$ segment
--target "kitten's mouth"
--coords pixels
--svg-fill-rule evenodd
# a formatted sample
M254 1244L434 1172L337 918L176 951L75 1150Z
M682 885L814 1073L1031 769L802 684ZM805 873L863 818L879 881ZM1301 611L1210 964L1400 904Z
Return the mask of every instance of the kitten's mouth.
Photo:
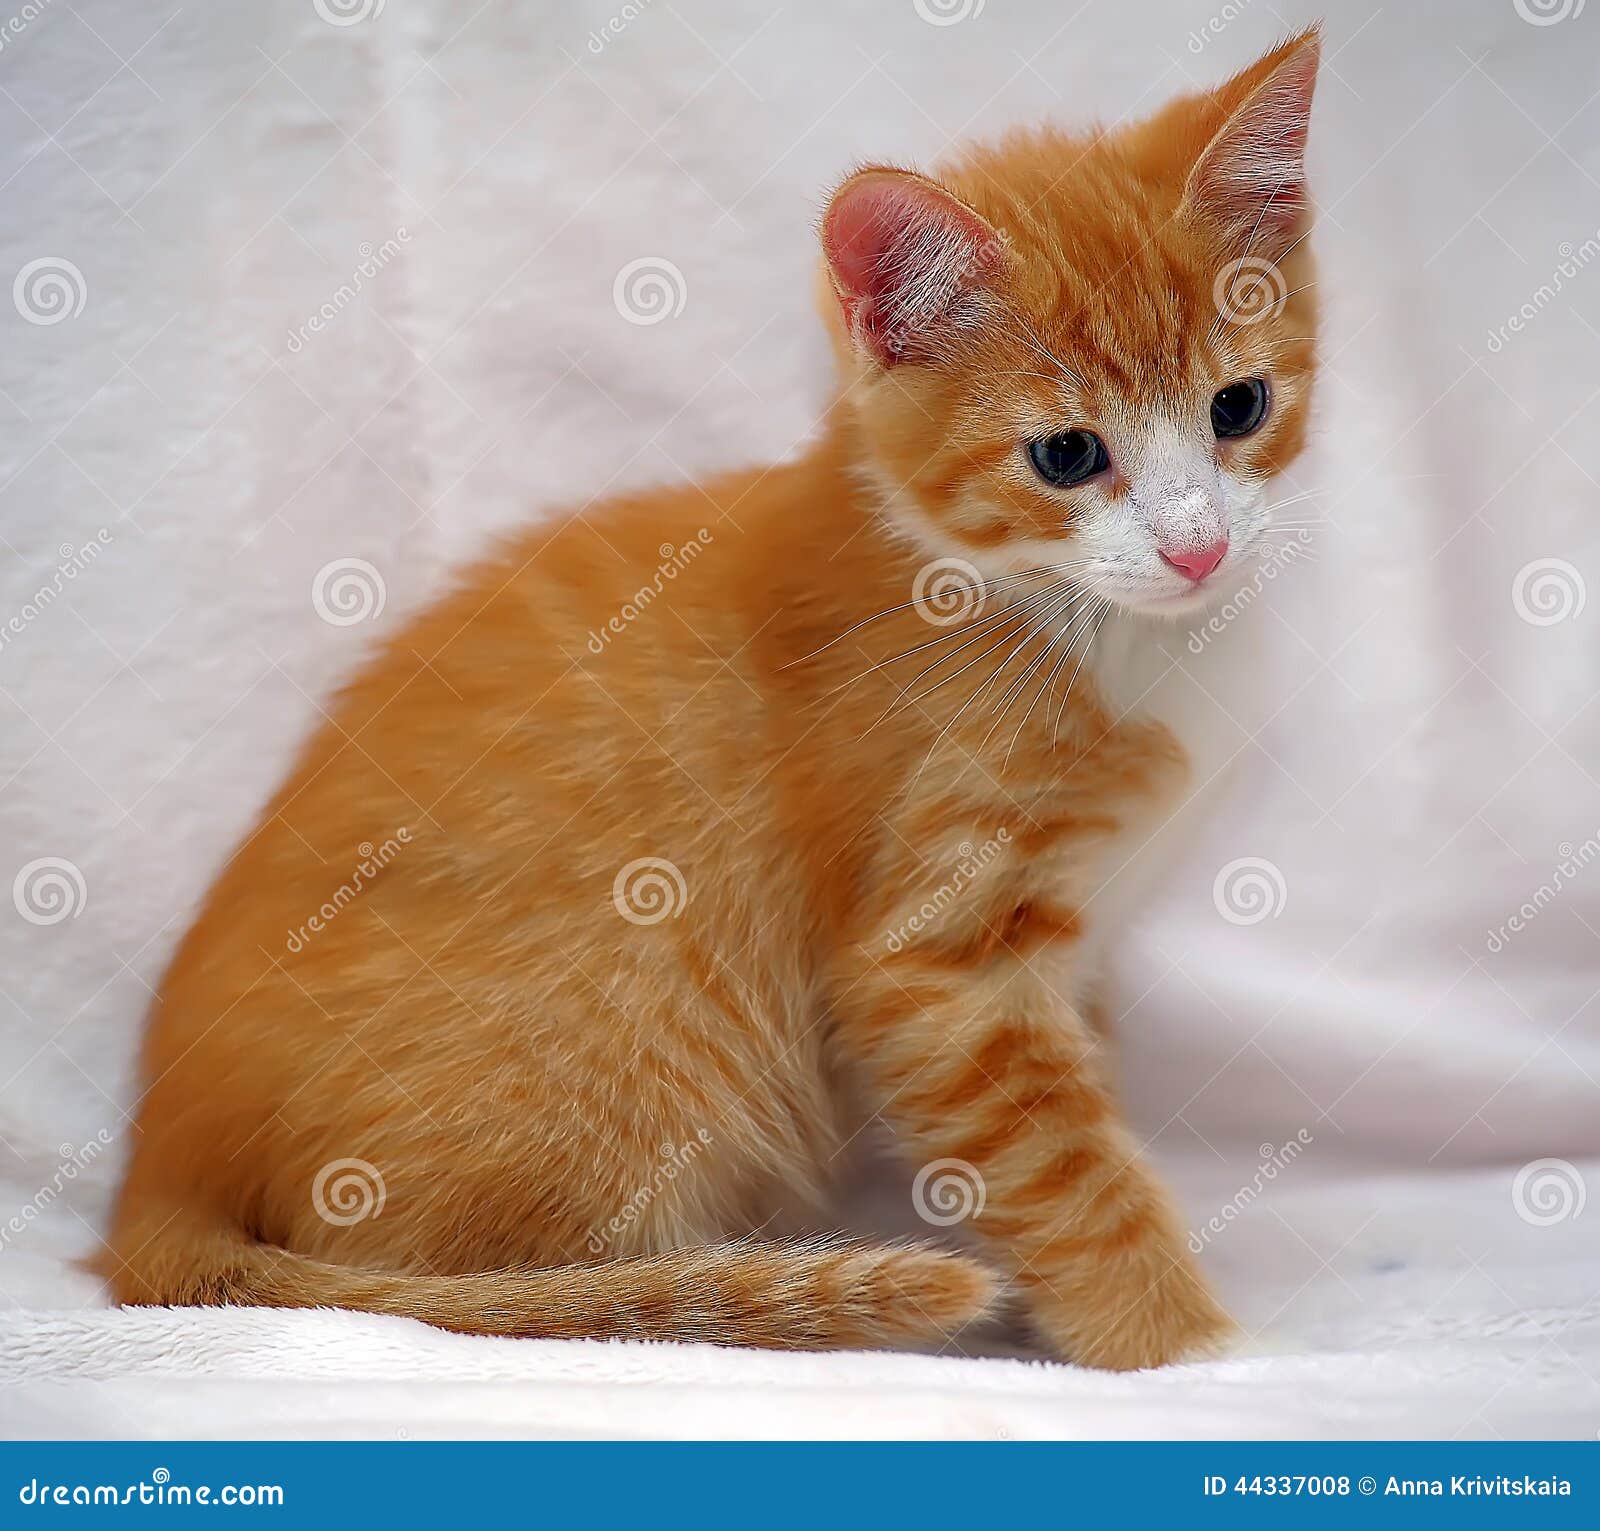
M1201 583L1195 584L1183 589L1159 594L1147 603L1152 609L1168 612L1188 612L1202 609L1211 605L1221 598L1226 581L1209 579Z
M1108 588L1104 591L1118 606L1132 614L1174 619L1198 614L1222 602L1233 587L1230 569L1221 569L1203 581L1188 583L1181 587L1119 591Z

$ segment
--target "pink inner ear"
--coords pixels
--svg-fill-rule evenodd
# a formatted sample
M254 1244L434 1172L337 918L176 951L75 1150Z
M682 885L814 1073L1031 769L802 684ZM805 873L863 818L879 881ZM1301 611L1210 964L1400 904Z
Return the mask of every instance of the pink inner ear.
M885 365L891 365L924 340L962 288L976 285L999 257L999 239L981 218L929 183L888 172L865 175L839 192L824 219L822 241L848 325Z
M870 186L843 195L830 211L824 230L825 250L841 290L857 298L873 297L888 284L884 256L893 246L899 231L910 226L915 213L894 185Z
M1195 207L1221 222L1280 239L1290 236L1308 202L1304 159L1318 60L1316 46L1304 46L1285 60L1230 118L1202 154L1190 177L1188 198Z

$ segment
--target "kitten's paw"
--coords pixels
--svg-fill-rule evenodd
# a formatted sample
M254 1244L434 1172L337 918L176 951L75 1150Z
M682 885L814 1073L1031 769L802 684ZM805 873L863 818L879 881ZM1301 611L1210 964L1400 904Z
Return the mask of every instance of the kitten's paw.
M1194 1271L1180 1262L1131 1298L1126 1290L1108 1292L1103 1302L1072 1314L1065 1333L1056 1336L1063 1357L1080 1365L1107 1370L1135 1370L1223 1358L1242 1340L1241 1331L1218 1305Z
M1177 1332L1160 1323L1153 1325L1138 1321L1131 1322L1101 1342L1084 1346L1071 1358L1079 1364L1105 1370L1141 1370L1167 1366L1215 1361L1228 1358L1239 1341L1239 1331L1226 1316L1219 1313L1213 1326L1186 1328Z

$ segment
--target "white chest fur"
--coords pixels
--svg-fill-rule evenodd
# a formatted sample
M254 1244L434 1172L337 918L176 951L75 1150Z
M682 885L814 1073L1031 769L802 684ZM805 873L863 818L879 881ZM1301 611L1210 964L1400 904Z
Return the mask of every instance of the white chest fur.
M1231 705L1262 636L1255 615L1242 615L1238 621L1206 626L1202 617L1193 626L1119 614L1106 621L1086 663L1105 702L1116 717L1160 722L1178 739L1190 763L1187 787L1150 822L1131 826L1123 842L1113 847L1084 913L1092 950L1137 915L1159 875L1191 841L1197 825L1225 787L1231 763L1249 743L1250 731Z

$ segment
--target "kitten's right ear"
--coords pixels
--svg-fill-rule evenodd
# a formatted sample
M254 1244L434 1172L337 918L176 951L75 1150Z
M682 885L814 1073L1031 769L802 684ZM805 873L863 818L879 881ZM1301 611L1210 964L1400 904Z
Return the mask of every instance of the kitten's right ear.
M902 170L868 169L851 176L834 195L822 219L821 239L832 285L853 343L886 368L936 352L944 332L975 321L977 299L1008 258L1004 237L976 212L931 180Z
M1320 33L1314 26L1282 45L1215 91L1207 103L1228 113L1189 174L1182 205L1242 239L1257 242L1263 254L1273 258L1293 241L1308 210L1305 163L1306 140L1319 60Z

